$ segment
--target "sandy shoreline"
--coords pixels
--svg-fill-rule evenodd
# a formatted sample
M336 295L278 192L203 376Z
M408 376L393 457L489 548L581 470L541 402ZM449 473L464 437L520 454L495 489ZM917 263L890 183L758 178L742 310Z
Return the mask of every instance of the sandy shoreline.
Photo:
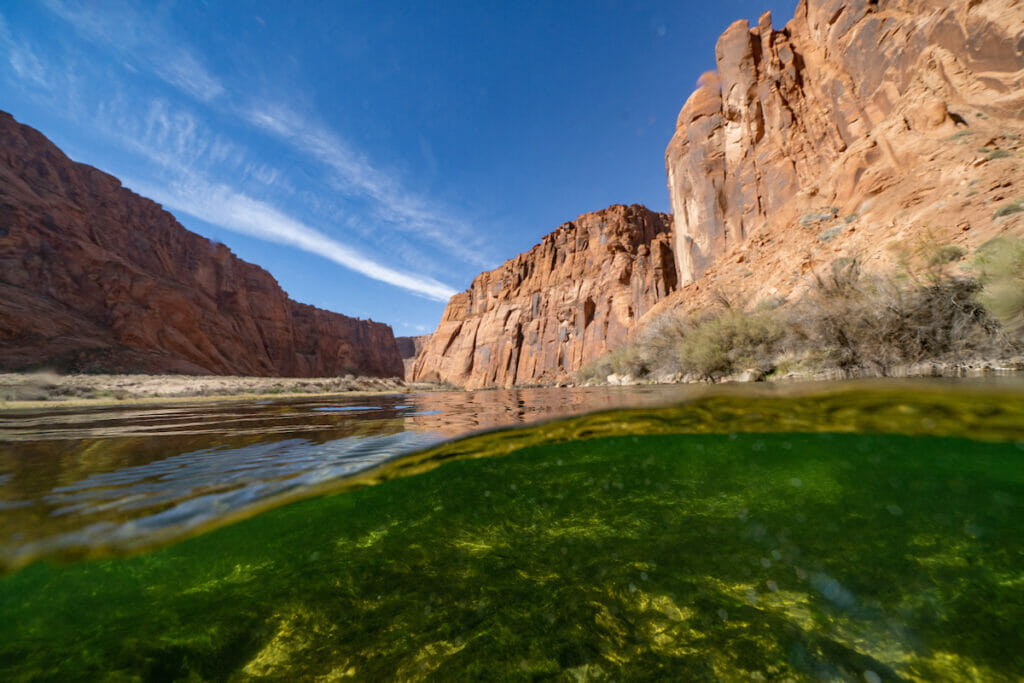
M0 373L0 411L68 407L178 403L365 395L419 392L460 391L460 387L438 382L409 382L396 378L353 377L299 378L228 376L73 374L40 373ZM906 379L923 378L1024 377L1024 356L1008 359L961 361L931 361L890 368L888 373L873 372L862 368L853 372L827 371L789 373L783 376L766 376L749 372L722 378L713 383L783 383L824 382L887 377ZM612 375L606 381L556 385L561 386L601 386L659 384L707 384L697 378L676 376L659 381Z
M74 406L93 406L152 403L162 403L343 395L358 395L452 390L449 385L425 382L406 382L397 378L353 377L299 378L224 376L150 375L60 375L53 373L0 373L0 410Z

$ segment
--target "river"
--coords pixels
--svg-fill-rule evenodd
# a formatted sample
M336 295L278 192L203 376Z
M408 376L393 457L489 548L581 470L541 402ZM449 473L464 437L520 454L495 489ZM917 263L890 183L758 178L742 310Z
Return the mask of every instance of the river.
M0 580L0 675L12 680L124 679L128 680L359 679L656 679L1013 680L1024 673L1024 553L1024 394L1019 383L905 381L771 387L609 387L463 392L97 409L0 412L0 540L6 573Z

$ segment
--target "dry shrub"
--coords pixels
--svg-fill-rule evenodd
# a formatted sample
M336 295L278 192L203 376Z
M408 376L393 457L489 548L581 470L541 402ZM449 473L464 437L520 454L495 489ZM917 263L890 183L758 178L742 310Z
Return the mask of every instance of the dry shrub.
M680 371L678 348L682 341L692 330L692 320L674 313L666 313L655 318L637 334L635 343L642 351L644 363L651 375L661 377L674 374Z
M716 314L710 315L694 327L679 343L679 364L683 371L695 374L703 378L714 379L751 369L756 369L763 373L772 370L774 358L781 350L781 344L785 336L785 328L769 310L744 311L738 308L728 307Z
M900 268L887 276L866 274L857 258L839 258L824 272L815 272L815 284L802 300L784 307L777 301L746 311L744 303L718 293L715 308L684 317L668 313L650 322L630 343L587 365L579 374L580 381L604 382L609 374L630 375L637 379L686 373L713 380L751 369L767 374L775 371L864 370L885 375L897 366L935 360L955 360L969 356L996 356L1019 351L1024 345L1024 240L999 237L978 250L973 265L977 278L952 273L952 264L965 256L960 246L942 245L930 235L911 246L896 244Z
M825 352L826 363L842 369L872 368L884 374L894 366L984 349L990 345L994 330L993 322L974 298L981 287L975 279L953 277L943 270L939 262L921 278L905 284L895 277L886 278L864 274L857 259L838 259L826 275L816 275L816 287L795 307L793 321L794 342L799 346L819 348Z
M609 375L616 374L621 376L629 375L635 378L644 378L650 373L643 350L640 346L634 343L627 344L607 353L603 356L584 365L576 374L576 381L581 384L594 383L604 383Z

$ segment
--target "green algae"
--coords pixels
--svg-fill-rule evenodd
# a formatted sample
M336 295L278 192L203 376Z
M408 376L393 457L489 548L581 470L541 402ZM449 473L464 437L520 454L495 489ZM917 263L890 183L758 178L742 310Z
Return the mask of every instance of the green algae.
M294 503L167 547L135 556L65 565L38 563L0 580L0 673L5 680L129 680L352 679L567 680L821 679L1007 680L1024 673L1024 569L1024 452L1016 441L1018 403L864 398L833 405L819 395L815 404L748 400L745 411L728 402L599 415L457 441L406 461L405 477L375 475L380 484ZM968 413L985 417L984 441L936 435L971 425ZM827 431L796 434L813 413ZM465 459L466 453L507 457Z
M416 411L399 420L400 409L375 411L354 420L294 404L220 407L217 411L161 411L157 416L141 411L110 421L87 415L60 414L69 425L44 431L32 442L30 432L56 420L53 414L29 415L0 425L0 573L12 571L44 557L75 560L133 553L218 528L292 501L361 487L427 471L451 460L500 456L528 446L620 435L771 432L838 432L962 436L985 440L1024 440L1024 399L1008 387L961 382L909 382L905 380L821 385L682 387L682 396L672 387L628 389L633 401L689 400L665 407L607 411L530 427L499 430L413 454L408 450L439 438L422 430L450 430L453 434L490 423L513 408L519 415L558 412L558 404L596 405L626 398L586 389L561 393L551 391L477 392L468 400L435 402L436 396L424 396L438 411ZM218 426L223 419L242 430ZM349 466L358 451L360 464ZM15 443L3 443L14 431Z

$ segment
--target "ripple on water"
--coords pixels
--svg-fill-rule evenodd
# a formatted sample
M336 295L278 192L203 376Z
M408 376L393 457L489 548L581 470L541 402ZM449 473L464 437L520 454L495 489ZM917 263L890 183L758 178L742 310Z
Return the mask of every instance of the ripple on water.
M876 383L802 393L752 387L699 391L686 387L622 389L526 390L358 397L341 406L333 399L117 409L61 410L1 414L0 424L0 514L0 564L11 567L43 554L111 552L162 542L229 521L274 504L345 485L355 476L449 437L484 428L535 421L565 412L617 407L626 404L677 404L625 413L599 413L533 430L501 432L484 442L453 442L436 453L400 459L379 476L390 477L426 470L446 460L499 454L538 441L565 441L623 434L722 432L735 441L744 432L852 431L958 435L1005 439L1020 447L1024 417L1019 394L975 391L968 384L918 385ZM806 486L802 476L791 476L786 482L795 493ZM898 518L903 509L893 501L884 509ZM757 456L766 443L756 439L748 448ZM610 490L621 485L611 478L601 484ZM678 404L680 395L693 400Z

